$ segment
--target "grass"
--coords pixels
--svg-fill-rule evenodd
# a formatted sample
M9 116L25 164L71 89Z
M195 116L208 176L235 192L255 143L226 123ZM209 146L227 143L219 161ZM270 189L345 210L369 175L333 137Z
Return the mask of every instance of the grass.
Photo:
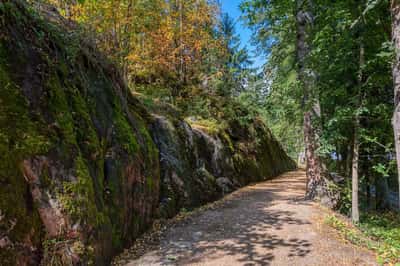
M212 118L208 118L210 119L198 119L194 120L190 119L186 119L186 123L187 122L194 128L196 128L202 130L211 135L217 135L224 130L227 126L225 123Z
M345 239L356 245L367 248L377 253L378 263L382 265L393 265L400 266L400 218L399 214L390 213L380 214L367 213L361 216L361 221L356 227L334 215L330 215L325 219L325 223L339 231Z
M400 266L400 214L396 213L389 212L383 214L369 213L363 215L359 227L364 234L370 238L382 243L384 248L379 250L379 254L384 258L388 258L396 262Z

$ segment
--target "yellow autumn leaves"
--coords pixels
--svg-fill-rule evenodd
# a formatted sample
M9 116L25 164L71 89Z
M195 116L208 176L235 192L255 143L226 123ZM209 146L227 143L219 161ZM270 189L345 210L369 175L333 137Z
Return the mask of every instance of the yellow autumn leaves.
M215 36L214 31L218 22L219 7L216 2L204 0L81 0L46 0L60 9L61 14L70 19L74 20L83 25L91 33L99 48L109 55L112 59L120 65L128 81L154 82L161 79L163 81L174 80L184 84L192 83L203 78L204 70L210 62L211 55L215 58L221 57L224 52L224 44Z

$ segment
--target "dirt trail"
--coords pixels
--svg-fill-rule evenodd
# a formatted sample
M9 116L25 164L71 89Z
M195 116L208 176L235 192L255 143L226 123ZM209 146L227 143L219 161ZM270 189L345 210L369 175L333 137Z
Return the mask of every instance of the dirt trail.
M370 265L376 265L374 255L367 251L360 249L342 241L333 230L322 222L327 212L314 204L302 200L305 187L305 173L301 170L284 174L276 179L246 187L230 195L216 208L203 211L186 220L167 229L161 238L159 245L138 259L129 261L126 265L214 265L218 266L251 265Z

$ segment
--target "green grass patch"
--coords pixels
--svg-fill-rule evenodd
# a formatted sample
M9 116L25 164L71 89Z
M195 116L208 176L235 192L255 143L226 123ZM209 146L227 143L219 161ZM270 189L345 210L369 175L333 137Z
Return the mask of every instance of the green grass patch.
M359 227L364 234L370 238L383 243L383 248L379 250L380 255L384 258L388 258L396 262L400 266L400 214L396 213L389 212L383 214L371 213L363 214L361 218L361 222L359 225Z
M188 123L194 128L196 128L202 130L211 135L217 135L224 130L227 126L225 122L217 121L216 119L210 118L208 119L195 119L197 120L191 119L185 119L187 123Z
M333 215L331 215L325 218L325 223L339 231L345 239L358 246L367 248L377 253L377 260L380 265L393 265L400 266L400 225L399 215L393 214L363 214L360 224L355 227Z

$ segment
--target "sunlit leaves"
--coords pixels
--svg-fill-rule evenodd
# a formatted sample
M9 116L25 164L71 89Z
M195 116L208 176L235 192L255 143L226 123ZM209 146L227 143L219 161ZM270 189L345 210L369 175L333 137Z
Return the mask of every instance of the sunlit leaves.
M84 1L68 0L46 0L52 4L57 6L63 15L80 23L87 31L87 37L93 39L101 49L120 65L126 78L130 81L137 80L144 81L177 80L181 78L187 83L194 82L198 80L204 70L203 65L207 63L209 50L223 50L219 39L215 38L213 31L217 24L219 10L216 2L204 0L178 0L174 1L156 0L88 0Z

